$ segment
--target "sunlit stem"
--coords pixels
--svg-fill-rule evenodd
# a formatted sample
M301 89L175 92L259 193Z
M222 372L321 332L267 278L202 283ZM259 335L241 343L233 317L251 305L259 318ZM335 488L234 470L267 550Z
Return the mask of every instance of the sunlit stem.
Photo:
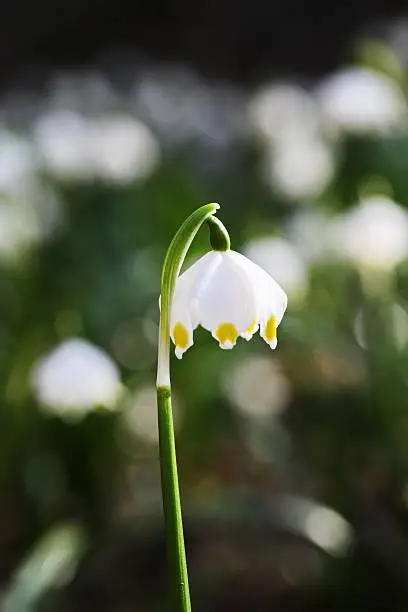
M170 244L163 265L161 285L161 307L158 358L157 387L158 420L159 432L159 447L163 504L167 552L168 557L174 605L174 612L190 612L191 608L186 557L184 541L181 505L179 489L173 420L172 413L169 359L170 343L170 318L171 306L177 278L191 243L202 224L214 214L220 206L216 202L199 208L183 223Z

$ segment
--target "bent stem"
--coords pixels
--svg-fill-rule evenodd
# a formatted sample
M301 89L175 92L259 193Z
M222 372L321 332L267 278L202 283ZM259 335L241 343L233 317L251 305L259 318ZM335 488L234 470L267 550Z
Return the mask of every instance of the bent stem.
M198 208L182 225L174 237L168 249L163 266L161 285L161 306L159 340L157 382L157 395L160 461L163 505L167 551L174 604L174 612L191 612L187 565L186 559L177 466L173 420L172 413L169 359L170 343L170 318L171 306L177 278L191 243L202 224L213 216L219 207L215 202ZM223 227L220 221L216 229Z

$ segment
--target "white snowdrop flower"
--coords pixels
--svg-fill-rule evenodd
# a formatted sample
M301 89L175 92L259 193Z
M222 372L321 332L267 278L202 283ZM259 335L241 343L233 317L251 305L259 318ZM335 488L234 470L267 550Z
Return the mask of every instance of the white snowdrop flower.
M268 273L241 254L231 250L225 251L212 251L206 254L178 278L171 308L171 337L176 347L175 353L179 359L193 343L193 331L199 324L209 331L223 349L233 349L239 336L249 340L259 328L261 337L274 349L277 344L277 328L281 321L287 305L287 297L284 291Z
M307 279L308 273L306 264L300 255L295 246L285 239L280 237L263 237L254 239L247 243L244 252L247 257L262 268L269 274L275 278L288 294L296 294L303 293L307 285Z
M382 195L367 197L349 212L339 216L332 222L331 233L333 244L340 255L348 258L360 267L389 270L408 257L408 213L392 200Z
M36 170L36 160L32 146L28 141L6 130L0 131L0 191L10 194L14 194L27 180L28 182Z
M292 217L287 226L287 234L297 251L305 261L309 263L320 259L321 257L330 255L332 250L332 246L329 229L331 219L327 214L325 209L307 208L296 213Z
M34 125L33 138L44 167L51 173L68 180L86 180L92 178L94 170L92 154L92 137L90 123L81 114L65 110L57 110L43 114Z
M402 92L395 83L385 76L370 70L362 68L353 68L338 72L323 82L316 90L317 99L320 104L322 112L334 126L352 132L376 132L401 127L401 121L407 121L407 106Z
M16 263L23 256L27 255L34 244L54 234L59 229L63 216L62 203L51 189L42 184L35 176L26 175L18 180L12 189L3 194L0 185L0 258ZM0 154L0 166L1 164L1 152Z
M311 136L317 133L320 123L319 110L315 100L303 89L297 85L289 83L276 83L261 89L254 95L249 104L249 118L252 125L259 134L268 140L274 142L296 138L301 134L307 134Z
M240 363L225 377L223 387L226 395L242 414L258 419L281 413L288 404L292 396L292 391L290 383L277 361L264 356L254 356Z
M51 412L63 415L68 414L82 416L96 407L113 407L118 399L121 392L121 387L118 370L115 364L105 352L83 339L73 338L63 342L33 366L32 383L37 398L41 404Z
M160 147L152 133L146 125L128 116L122 115L107 115L92 121L92 154L94 161L96 174L103 179L119 182L125 182L142 179L150 174L156 167L160 158Z
M267 183L288 197L293 198L314 198L320 195L332 179L335 169L335 164L333 152L330 146L320 138L307 136L303 137L299 133L298 138L293 138L283 141L279 145L269 149L266 155L264 166L264 175Z

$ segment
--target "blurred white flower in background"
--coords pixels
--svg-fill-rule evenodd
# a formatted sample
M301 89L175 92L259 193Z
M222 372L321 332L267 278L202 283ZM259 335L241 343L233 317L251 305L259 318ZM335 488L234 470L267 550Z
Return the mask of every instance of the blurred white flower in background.
M59 110L44 114L34 126L34 141L46 169L60 178L68 180L89 180L96 177L112 182L125 182L142 179L152 172L158 163L160 156L159 144L147 126L126 114L106 115L90 119L71 111Z
M301 297L307 287L308 277L308 272L306 264L299 252L293 244L284 238L268 236L270 237L261 237L253 239L247 243L244 249L244 254L252 261L261 267L279 283L290 297Z
M256 419L279 414L288 404L292 396L292 389L289 381L283 372L277 360L266 357L252 357L240 363L223 378L223 389L230 402L243 414Z
M29 141L3 128L0 132L0 193L14 193L18 189L33 176L37 169L35 152Z
M292 532L300 534L328 553L335 556L343 556L348 552L349 548L352 543L354 534L351 525L346 522L342 516L330 508L318 504L314 501L304 497L290 495L286 495L279 500L275 507L275 512L277 511L283 525Z
M249 120L256 134L262 138L266 146L262 172L265 182L290 198L314 198L321 194L332 178L335 170L334 153L331 145L322 136L322 123L319 108L312 96L299 86L291 84L272 84L256 93L249 103Z
M324 256L326 257L332 252L332 244L330 232L330 219L325 209L309 208L301 210L293 215L287 225L286 231L290 240L306 262L313 262Z
M113 408L120 397L122 390L118 368L110 357L104 351L87 341L79 338L73 338L63 342L35 364L32 373L32 384L35 395L41 406L48 412L59 415L63 418L82 418L90 411L98 407Z
M282 141L274 147L267 149L263 166L264 181L286 196L295 199L312 199L318 197L328 185L333 177L335 170L335 161L332 147L321 138L299 135L295 138Z
M389 270L408 257L408 213L392 200L385 196L379 195L364 198L360 203L348 212L338 216L332 221L331 232L334 247L339 255L347 258L360 267Z
M146 125L129 116L117 114L119 115L107 115L94 119L91 124L92 154L95 174L101 178L117 182L126 182L134 180L140 180L148 176L158 165L160 158L160 147L158 141Z
M130 432L150 443L154 443L158 442L157 403L157 390L155 386L151 385L145 385L134 392L130 394L125 404L123 415L125 423ZM174 419L174 425L176 430L180 423L180 415L178 398L172 392L172 407Z
M244 95L238 90L226 84L213 86L185 68L176 66L151 68L139 76L132 95L135 104L140 113L154 128L164 140L174 145L194 142L203 143L217 149L224 149L247 134L247 126Z
M61 220L62 208L61 203L50 188L45 188L38 176L38 160L33 147L29 141L21 136L4 129L0 129L0 257L9 261L17 261L21 255L27 253L30 246L39 240L55 231Z
M250 122L256 133L268 141L276 142L280 141L295 140L306 135L310 137L317 134L321 124L318 106L312 96L305 90L297 85L289 83L277 83L266 86L257 91L249 102L248 112Z
M365 68L353 68L343 70L329 77L316 88L316 97L320 105L322 113L332 126L348 131L365 133L385 131L394 128L406 127L408 117L406 101L402 92L392 80L381 74Z
M65 110L55 110L46 112L38 118L33 127L33 139L40 158L46 170L60 178L68 180L88 180L93 177L94 168L92 156L90 124L83 116L76 112Z

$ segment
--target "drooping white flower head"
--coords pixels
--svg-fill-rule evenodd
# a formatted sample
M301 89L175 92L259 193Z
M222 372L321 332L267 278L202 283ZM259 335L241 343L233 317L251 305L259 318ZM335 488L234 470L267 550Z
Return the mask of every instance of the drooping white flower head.
M200 325L209 331L223 349L233 349L239 336L249 341L259 328L262 338L274 349L277 344L277 328L281 321L287 306L287 296L275 280L260 267L242 255L232 250L225 251L212 251L206 254L178 278L172 304L170 325L171 337L176 347L175 353L179 359L193 343L193 331Z
M101 349L85 340L78 338L71 338L63 342L34 365L32 376L32 383L35 394L42 407L50 412L65 416L73 416L82 417L96 407L101 406L108 408L114 407L121 393L121 387L118 369L110 357Z

